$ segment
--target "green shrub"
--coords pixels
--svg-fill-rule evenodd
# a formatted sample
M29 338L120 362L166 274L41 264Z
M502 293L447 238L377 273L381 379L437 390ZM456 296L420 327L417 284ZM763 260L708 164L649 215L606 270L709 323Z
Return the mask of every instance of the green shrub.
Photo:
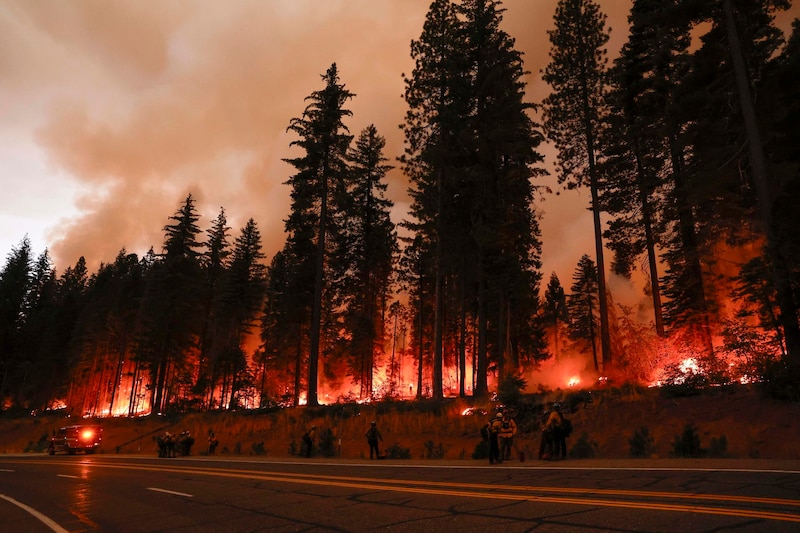
M263 441L255 443L254 442L251 446L252 450L252 454L258 456L267 454L267 451L265 450L265 446Z
M708 452L708 456L716 458L723 458L728 457L727 444L727 437L723 435L718 438L719 439L711 437L710 446Z
M411 459L411 454L409 448L403 447L398 443L393 443L386 451L386 457L390 459Z
M628 441L630 448L630 454L634 457L647 457L654 453L655 449L653 437L649 433L648 428L644 426L637 430L634 434Z
M584 431L569 451L569 456L573 458L591 458L596 456L598 447L597 443L590 440L588 433Z
M476 445L472 453L472 459L479 460L488 459L490 450L488 441L482 438Z
M690 423L685 426L682 435L676 435L672 445L672 457L685 457L689 458L696 457L700 457L704 454L701 445L701 440L696 427Z
M49 434L45 431L40 437L37 442L29 441L24 450L25 453L38 452L42 452L46 450L48 446L49 440Z
M424 449L424 453L423 457L426 459L443 459L446 453L446 448L442 443L436 444L431 440L428 440L423 443Z
M324 457L334 457L336 454L336 440L332 430L330 428L326 428L321 431L317 448L320 454Z

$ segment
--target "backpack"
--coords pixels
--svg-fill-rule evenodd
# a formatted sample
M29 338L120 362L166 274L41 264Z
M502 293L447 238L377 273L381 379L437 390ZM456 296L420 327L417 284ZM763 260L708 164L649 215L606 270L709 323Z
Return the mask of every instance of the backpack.
M572 434L573 426L570 420L562 416L562 421L560 427L562 433L564 437L568 437Z

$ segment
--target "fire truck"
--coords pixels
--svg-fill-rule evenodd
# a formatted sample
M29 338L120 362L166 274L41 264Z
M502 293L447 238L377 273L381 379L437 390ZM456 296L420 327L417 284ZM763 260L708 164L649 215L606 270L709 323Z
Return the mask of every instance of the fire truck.
M100 446L102 439L102 428L98 426L88 425L73 425L59 428L57 431L54 430L48 445L48 454L53 455L57 452L63 452L71 455L79 452L83 452L87 454L93 454Z

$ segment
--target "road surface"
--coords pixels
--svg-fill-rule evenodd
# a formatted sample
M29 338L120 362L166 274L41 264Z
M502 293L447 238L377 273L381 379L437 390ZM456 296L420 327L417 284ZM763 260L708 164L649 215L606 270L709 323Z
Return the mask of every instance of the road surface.
M236 532L253 531L395 531L399 532L468 531L494 532L541 531L688 532L717 530L772 533L800 531L800 470L778 467L707 467L666 462L653 466L646 462L609 463L580 461L508 463L492 466L476 461L342 461L334 459L281 460L216 457L163 458L104 454L89 456L23 455L0 455L0 530L7 532L126 531Z

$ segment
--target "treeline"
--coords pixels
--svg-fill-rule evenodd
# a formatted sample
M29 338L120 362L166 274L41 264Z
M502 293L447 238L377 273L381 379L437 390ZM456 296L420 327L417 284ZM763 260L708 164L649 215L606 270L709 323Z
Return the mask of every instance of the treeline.
M134 413L172 409L258 407L280 402L318 404L320 389L329 396L356 386L358 397L399 396L401 360L414 360L417 396L488 395L490 385L519 381L526 371L565 350L582 352L597 375L644 378L665 347L697 358L702 369L726 380L725 355L739 355L749 376L800 375L800 336L796 295L800 278L796 199L800 197L800 22L785 42L772 17L790 3L772 0L633 0L629 39L612 65L607 60L608 31L600 5L589 0L561 0L557 6L548 67L541 74L553 92L539 105L525 102L524 63L512 37L501 29L503 6L494 0L433 0L419 38L410 43L414 69L405 79L404 153L397 159L410 184L411 210L397 228L389 218L390 203L384 195L389 164L382 135L371 125L354 137L346 126L351 93L334 63L322 77L322 88L308 95L304 112L288 124L299 156L285 160L294 168L285 246L267 263L256 224L251 218L232 243L224 208L202 236L193 197L188 196L166 226L162 250L139 257L124 251L90 275L83 260L58 275L45 252L35 259L26 238L10 253L0 275L0 395L4 407L46 408L58 400L75 413ZM559 182L569 188L589 188L594 223L595 259L585 254L577 264L570 295L553 274L542 296L538 199L548 193L536 180L545 174L540 146L549 139L557 147ZM630 277L637 268L644 272L653 312L650 326L634 322L631 310L615 306L607 284L605 249L615 252L609 266L615 274ZM719 264L733 257L746 257L739 265Z

